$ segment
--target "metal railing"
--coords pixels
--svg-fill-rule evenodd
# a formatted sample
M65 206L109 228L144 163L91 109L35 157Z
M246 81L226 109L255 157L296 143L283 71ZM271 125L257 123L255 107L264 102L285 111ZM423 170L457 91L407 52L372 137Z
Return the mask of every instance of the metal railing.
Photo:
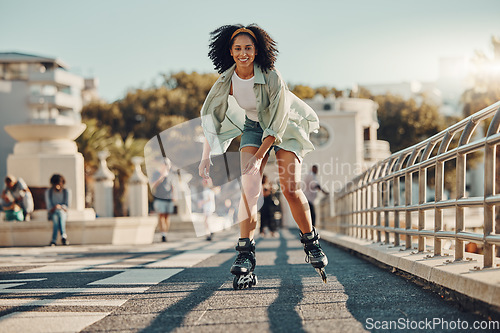
M406 249L412 248L412 238L418 238L418 251L432 250L437 257L442 254L442 241L446 239L455 243L454 254L457 261L464 259L465 241L483 245L484 267L493 267L495 258L494 246L500 246L500 235L494 233L494 206L500 204L500 194L495 193L496 169L496 147L500 142L500 102L497 102L418 144L393 154L388 158L374 165L345 185L345 187L336 193L334 225L338 232L355 237L388 243L393 241L395 246L399 246L403 237ZM484 195L477 197L468 197L466 190L467 154L484 154ZM465 208L482 207L484 215L483 233L466 230ZM455 191L452 199L445 198L445 174L452 173L456 174ZM455 213L454 225L446 231L443 227L443 211L452 209ZM429 174L435 171L434 183L435 195L431 200L427 196ZM426 212L434 212L433 228L426 228ZM471 138L481 135L481 125L485 126L491 118L486 134L472 142ZM434 244L433 248L426 249L426 237L433 238ZM418 191L418 202L412 202L413 190ZM412 222L418 213L417 229L412 228ZM445 163L449 163L453 168L445 168ZM400 215L405 216L403 222Z

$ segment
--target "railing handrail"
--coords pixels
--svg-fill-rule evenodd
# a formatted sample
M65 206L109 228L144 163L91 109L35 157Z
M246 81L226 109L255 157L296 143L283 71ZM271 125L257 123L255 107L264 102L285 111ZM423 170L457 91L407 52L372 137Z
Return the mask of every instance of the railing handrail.
M443 230L443 209L455 209L455 260L463 259L464 241L471 241L482 244L484 249L484 267L492 267L494 259L493 245L500 246L500 237L494 234L493 221L494 223L493 209L495 205L500 205L500 195L495 195L495 146L500 143L500 100L425 140L395 153L372 166L346 184L342 189L336 192L336 220L342 219L338 224L342 232L349 233L357 237L367 238L371 237L381 241L381 234L385 233L385 241L388 242L392 233L395 245L399 245L400 236L404 236L407 249L411 247L411 236L418 236L418 249L422 252L425 248L425 237L434 237L434 254L441 255L441 238L449 238L449 232ZM466 155L484 149L484 193L483 197L467 198L465 186ZM484 234L470 234L465 232L464 208L482 206L484 210ZM456 160L456 198L444 200L444 163L452 160ZM429 202L426 197L427 177L427 169L435 167L436 179L434 202ZM479 139L471 141L479 123L493 117L485 134ZM435 213L434 220L434 232L425 231L425 211L433 209ZM412 202L413 180L414 175L418 178L418 204ZM412 229L412 212L418 212L418 229ZM400 229L400 212L405 212L405 229ZM453 138L462 131L456 147L450 148ZM405 180L404 198L400 192L401 178ZM394 214L394 227L390 227L389 214ZM389 204L391 197L394 203Z
M500 101L499 101L463 119L457 123L423 141L394 153L390 156L383 160L378 162L359 175L353 178L352 183L354 183L361 178L367 173L381 165L385 165L390 161L398 157L412 153L426 148L429 144L436 145L447 134L453 133L454 134L458 131L462 130L467 124L471 122L476 124L481 121L490 117L500 106ZM342 193L345 187L336 192L339 194ZM488 134L491 127L492 123L488 130ZM483 140L487 138L487 134ZM479 143L482 140L478 140ZM404 157L402 161L404 163ZM498 132L498 128L496 133Z

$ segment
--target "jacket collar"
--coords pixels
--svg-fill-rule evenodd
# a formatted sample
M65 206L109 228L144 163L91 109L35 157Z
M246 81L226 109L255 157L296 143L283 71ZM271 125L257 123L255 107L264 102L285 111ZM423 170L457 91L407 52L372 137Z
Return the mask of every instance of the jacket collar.
M254 62L254 75L255 79L254 83L257 84L266 84L263 72L259 65ZM223 73L222 73L220 78L221 82L225 82L227 79L231 79L236 67L236 64L233 64L232 66Z

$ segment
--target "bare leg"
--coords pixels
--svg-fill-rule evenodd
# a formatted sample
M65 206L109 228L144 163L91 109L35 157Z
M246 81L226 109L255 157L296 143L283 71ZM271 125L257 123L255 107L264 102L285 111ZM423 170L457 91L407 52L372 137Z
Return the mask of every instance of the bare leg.
M170 214L164 214L164 231L166 234L169 230L170 226Z
M262 163L259 175L242 175L241 179L242 189L242 195L239 206L238 215L238 222L240 222L240 237L253 239L255 230L257 225L257 202L261 189L261 182L263 171L268 159L268 153ZM258 148L256 147L245 147L241 149L241 168L243 169L250 158L257 152Z
M169 229L170 225L170 223L169 214L159 214L159 222L160 230L162 234L162 241L165 242L166 240L166 235Z
M286 199L290 207L293 217L302 233L308 233L312 231L312 224L310 210L308 202L303 192L300 188L301 171L300 162L294 153L283 149L280 149L277 153L277 157L279 169L280 181L282 192Z

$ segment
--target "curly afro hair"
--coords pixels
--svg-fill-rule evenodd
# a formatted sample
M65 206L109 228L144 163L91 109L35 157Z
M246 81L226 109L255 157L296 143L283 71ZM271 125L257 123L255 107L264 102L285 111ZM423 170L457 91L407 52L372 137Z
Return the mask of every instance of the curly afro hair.
M230 50L234 41L231 37L236 30L244 27L252 31L257 39L247 33L243 32L238 33L235 37L241 34L244 34L250 37L254 43L257 51L255 62L265 71L273 69L277 57L278 51L276 43L265 30L255 24L250 25L245 27L239 23L235 25L225 25L218 28L210 33L209 57L212 61L214 65L214 69L220 74L227 70L229 68L235 63L233 58L230 54Z

